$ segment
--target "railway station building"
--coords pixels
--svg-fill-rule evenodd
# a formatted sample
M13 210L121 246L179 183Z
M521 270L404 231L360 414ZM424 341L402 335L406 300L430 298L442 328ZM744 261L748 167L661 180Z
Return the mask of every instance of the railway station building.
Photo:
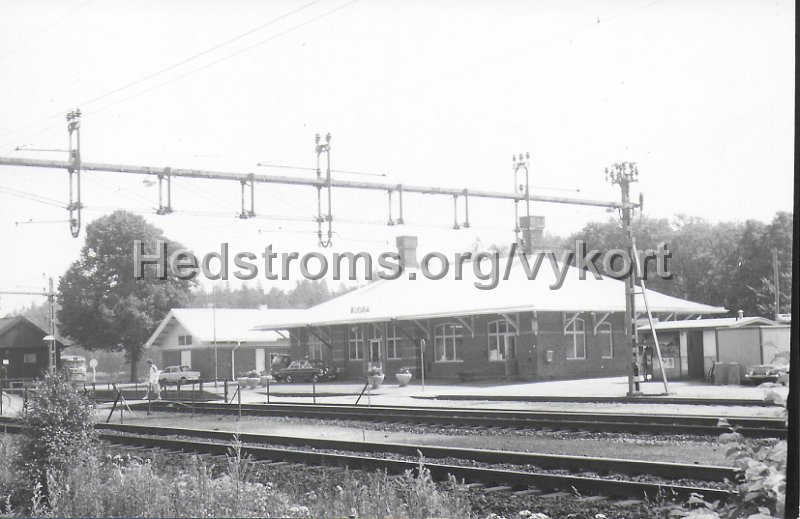
M146 355L153 357L160 369L169 365L185 365L200 372L203 379L235 379L239 373L251 370L266 371L276 356L289 354L290 348L288 334L280 330L261 331L253 329L264 320L266 315L272 314L272 318L288 319L298 310L184 308L170 310L145 344Z
M507 280L501 280L495 289L483 290L476 287L471 268L464 269L463 279L457 281L452 274L437 280L427 278L418 272L414 237L398 237L398 246L404 267L403 276L394 280L378 280L311 308L286 315L265 313L256 329L262 331L287 330L293 359L308 357L322 360L341 371L344 378L361 378L371 366L379 366L390 374L405 366L414 370L418 378L423 366L426 379L500 378L530 380L546 380L621 375L626 373L632 357L624 336L625 282L606 277L597 280L590 274L581 279L580 270L570 266L561 288L551 289L557 276L550 268L542 268L535 279L528 279L519 261L513 263ZM684 300L648 290L648 300L652 314L663 321L726 313L726 309ZM640 293L636 301L637 309L646 317L644 301Z

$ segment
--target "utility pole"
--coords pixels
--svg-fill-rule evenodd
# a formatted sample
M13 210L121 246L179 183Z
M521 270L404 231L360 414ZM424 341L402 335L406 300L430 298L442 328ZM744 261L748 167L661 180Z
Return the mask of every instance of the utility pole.
M628 396L640 395L640 377L643 373L641 359L641 354L639 350L635 300L635 277L631 271L625 281L625 299L626 303L625 324L625 333L629 340L632 353L632 363L628 370ZM625 241L625 248L633 254L633 237L631 224L633 208L636 206L630 202L630 184L638 181L638 169L635 163L627 162L620 162L605 169L606 180L621 187L621 210L623 233ZM632 256L631 261L635 261Z
M773 262L774 287L775 297L774 307L775 317L775 321L778 322L780 321L780 283L779 279L778 258L778 253L777 248L772 248Z
M325 139L325 143L320 143L320 135L316 133L315 140L315 149L317 158L316 177L321 183L317 185L318 203L318 213L317 217L318 229L318 242L321 247L326 248L332 245L332 210L331 175L330 148L331 134L327 133ZM320 160L322 154L325 154L327 166L324 182L321 175ZM324 217L322 210L322 190L324 187L327 192L327 209ZM327 220L327 238L323 241L323 235L322 226Z
M70 230L73 237L78 238L81 227L81 210L82 206L81 197L81 181L80 124L81 111L78 109L67 114L66 119L68 123L69 143L69 157L70 161L68 166L70 190L70 201L68 207L69 212ZM75 137L73 142L73 132Z
M518 202L520 201L515 199L515 241L526 254L532 254L531 231L530 197L529 180L529 164L530 152L524 154L512 155L512 161L514 168L514 189L515 193L522 191L524 194L524 199L526 203L526 222L521 241L519 236L520 230L520 221L518 213ZM525 185L523 186L519 183L518 174L522 169L525 173Z

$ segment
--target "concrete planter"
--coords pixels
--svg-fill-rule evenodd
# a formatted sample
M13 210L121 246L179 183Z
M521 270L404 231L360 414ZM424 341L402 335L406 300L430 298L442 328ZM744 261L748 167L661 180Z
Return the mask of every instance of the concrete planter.
M379 375L369 375L368 377L368 381L372 389L375 389L379 388L383 381L385 377L385 375L381 374Z
M411 380L413 375L410 373L402 372L394 374L399 384L399 387L405 387L410 381Z
M247 380L249 380L245 377L238 377L236 380L238 385L240 389L244 389L246 388L248 383Z
M247 387L250 389L255 389L257 388L260 381L260 377L249 377L245 380L247 380Z
M262 375L259 380L259 384L263 387L266 387L268 383L271 383L273 379L271 375Z

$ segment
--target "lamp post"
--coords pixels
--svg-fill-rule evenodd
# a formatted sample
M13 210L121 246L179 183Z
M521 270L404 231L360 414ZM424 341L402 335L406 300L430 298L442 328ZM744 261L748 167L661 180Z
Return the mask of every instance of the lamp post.
M620 162L605 168L605 176L607 181L620 186L622 207L621 209L622 223L626 249L632 254L631 259L634 258L631 218L633 209L635 205L630 202L630 184L638 181L639 172L636 163L628 162ZM640 394L639 377L643 374L641 362L641 356L638 344L638 333L636 323L635 296L635 276L629 273L625 281L626 307L625 322L626 334L630 339L630 343L632 354L632 365L628 372L629 396Z

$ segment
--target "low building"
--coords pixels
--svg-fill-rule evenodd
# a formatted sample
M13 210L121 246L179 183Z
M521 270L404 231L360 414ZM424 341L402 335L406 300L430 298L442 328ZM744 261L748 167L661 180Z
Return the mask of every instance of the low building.
M398 246L405 270L397 280L380 280L288 317L265 314L265 319L257 328L261 330L289 330L293 358L318 358L341 370L346 378L362 378L370 366L380 366L390 374L403 366L415 369L419 378L423 371L427 379L448 379L469 377L541 380L620 375L626 373L632 356L624 334L625 288L623 281L608 278L596 279L590 274L582 277L580 270L569 266L562 286L555 290L556 276L546 260L534 280L528 278L518 258L510 266L507 280L501 280L494 289L478 289L475 284L485 285L487 281L476 279L471 264L465 265L461 281L451 274L437 280L426 278L416 267L416 238L398 237ZM648 291L649 310L658 316L691 316L721 314L727 310ZM637 309L644 312L644 301L640 293L636 298Z
M39 377L48 369L50 360L50 343L43 339L49 334L24 316L0 317L0 379L4 375L6 379L29 379ZM61 341L56 340L56 363L60 362L60 353L64 346Z
M290 346L288 335L280 330L261 331L253 329L264 320L266 315L289 317L297 310L180 308L171 310L145 344L146 354L156 359L160 368L169 365L186 365L200 372L203 379L235 379L240 373L252 370L267 371L276 356L289 354Z
M790 351L790 327L762 317L741 317L670 321L655 323L654 328L658 337L665 373L668 379L690 379L701 380L706 379L715 362L738 362L742 377L747 366L770 363L778 353ZM649 364L655 377L660 377L660 364L652 347L654 343L651 334L651 329L648 325L639 327L640 337L643 337Z

